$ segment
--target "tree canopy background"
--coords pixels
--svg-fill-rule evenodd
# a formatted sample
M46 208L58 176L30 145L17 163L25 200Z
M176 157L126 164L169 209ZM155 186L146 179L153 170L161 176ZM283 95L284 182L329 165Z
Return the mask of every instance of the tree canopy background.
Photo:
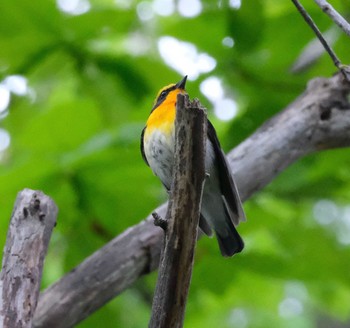
M140 134L159 88L189 75L187 89L191 97L198 97L207 108L209 117L216 127L223 146L226 152L243 140L266 120L286 106L304 90L308 81L317 76L331 76L336 70L325 53L297 73L291 69L310 42L315 42L313 34L290 2L253 0L237 1L163 0L143 1L79 0L35 1L3 1L0 5L0 124L0 247L4 245L9 219L16 193L25 187L42 190L55 200L59 208L58 224L54 231L44 269L43 288L54 282L95 250L130 226L137 223L168 197L162 187L142 160L139 149ZM230 259L221 258L215 239L202 238L198 243L185 323L186 327L316 327L327 322L349 322L350 312L350 204L350 149L339 149L311 155L292 165L267 187L245 203L248 221L238 227L246 243L244 252ZM79 325L79 327L145 327L149 319L152 296L156 277L153 272ZM349 63L350 41L311 0L303 4L319 26L329 37L342 61ZM349 13L350 4L339 0L332 3L343 13Z

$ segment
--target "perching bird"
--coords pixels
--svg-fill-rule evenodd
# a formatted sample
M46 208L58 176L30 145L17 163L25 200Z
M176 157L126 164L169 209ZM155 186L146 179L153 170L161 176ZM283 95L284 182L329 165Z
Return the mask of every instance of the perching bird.
M217 237L220 249L223 256L230 256L242 251L244 244L235 227L240 221L245 220L245 216L236 186L227 163L225 155L222 150L213 126L208 119L205 164L205 169L208 174L205 182L202 199L201 215L200 219L199 226L207 235L211 236L213 228ZM158 94L151 112L141 136L141 150L142 156L145 161L150 167L155 175L157 175L165 187L169 191L172 183L174 156L175 138L176 99L179 93L186 94L185 87L187 75L181 81L176 84L171 84L161 89Z

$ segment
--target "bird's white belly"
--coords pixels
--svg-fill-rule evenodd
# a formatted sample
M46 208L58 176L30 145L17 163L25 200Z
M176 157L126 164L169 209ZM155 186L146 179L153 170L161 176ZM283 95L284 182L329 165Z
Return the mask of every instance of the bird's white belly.
M145 154L149 165L156 176L158 176L167 189L170 190L172 180L174 160L175 138L174 131L169 134L165 134L161 129L152 131L151 135L145 140L144 147ZM210 175L217 175L213 171L214 167L213 167L215 155L211 142L207 139L205 162L205 167L206 171L209 175L206 182L205 187L209 187L210 183Z
M218 220L217 218L225 218L226 214L221 194L218 172L215 163L215 154L211 142L207 139L205 162L205 168L208 175L205 181L202 200L201 212L204 217L212 228L213 228L223 236L227 235L227 229L225 221ZM156 176L158 176L166 188L170 191L172 180L174 161L174 155L175 139L174 134L170 135L165 135L160 129L152 132L151 136L144 142L144 151L149 165Z
M154 130L147 140L145 140L144 149L147 160L149 165L156 176L158 176L166 188L170 190L172 177L174 157L174 150L175 140L173 132L166 135L163 131L159 130Z

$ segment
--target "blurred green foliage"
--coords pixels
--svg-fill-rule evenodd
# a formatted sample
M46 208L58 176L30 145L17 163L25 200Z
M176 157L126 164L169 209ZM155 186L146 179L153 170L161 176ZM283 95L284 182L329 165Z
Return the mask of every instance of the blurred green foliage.
M177 9L181 2L163 1L76 0L76 12L63 8L65 1L1 1L0 40L0 81L5 81L8 76L23 75L28 81L27 94L20 96L12 92L7 116L1 120L1 128L10 133L11 145L0 154L0 247L4 245L9 220L16 193L25 187L42 190L54 198L59 208L58 224L53 234L44 272L43 287L48 286L113 237L142 219L166 198L161 185L142 161L139 150L140 134L157 91L162 86L179 80L182 76L167 65L159 52L158 41L163 35L194 44L199 53L205 53L216 60L216 68L187 83L191 97L200 97L209 109L209 115L216 126L224 148L228 150L251 134L260 124L283 108L303 91L308 80L317 76L331 76L335 70L329 58L324 54L302 73L294 74L289 70L304 48L315 37L290 2L243 0L239 9L232 7L240 1L190 1L185 5L200 4L202 9L191 17L185 17ZM238 228L246 242L245 252L231 259L220 257L216 241L206 238L199 240L185 323L186 327L315 327L322 316L335 321L349 322L350 284L350 224L350 150L340 149L309 156L290 167L266 188L245 204L248 220ZM150 305L156 276L153 272L82 323L78 327L146 327L150 314ZM218 120L211 110L211 103L200 91L200 84L211 75L221 79L225 94L237 102L239 111L235 119L224 123ZM322 30L328 30L333 24L311 0L304 0L304 4ZM349 59L350 41L340 32L333 48L345 64ZM332 4L344 14L349 14L350 5L338 0ZM169 16L157 14L158 7L162 2ZM225 37L229 44L222 44Z

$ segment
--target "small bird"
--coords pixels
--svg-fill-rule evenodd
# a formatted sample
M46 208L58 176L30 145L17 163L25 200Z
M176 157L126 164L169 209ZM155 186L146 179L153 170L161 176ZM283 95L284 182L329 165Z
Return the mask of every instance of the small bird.
M242 251L244 244L235 227L241 221L245 220L245 216L236 186L227 163L225 155L222 150L213 126L208 119L205 164L205 168L207 176L204 186L199 226L203 232L212 237L212 230L215 231L221 252L223 256L230 256ZM170 191L172 181L174 161L176 104L178 94L186 95L185 87L187 75L181 81L176 84L171 84L161 89L158 94L145 127L142 132L141 137L141 150L142 156L147 165L149 165L153 172L161 181L167 190Z

